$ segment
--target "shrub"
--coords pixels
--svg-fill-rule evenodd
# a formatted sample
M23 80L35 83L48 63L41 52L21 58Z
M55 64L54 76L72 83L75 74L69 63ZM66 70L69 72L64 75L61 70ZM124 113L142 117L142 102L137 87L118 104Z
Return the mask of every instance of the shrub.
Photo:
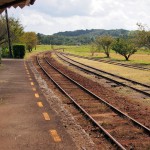
M2 48L1 53L2 53L1 56L3 58L9 58L9 50L6 48Z
M136 51L137 53L137 48L135 44L134 43L133 41L132 43L132 39L126 39L121 38L117 39L113 44L112 49L113 50L117 53L118 53L123 56L124 56L127 61L128 61L130 56L134 54Z
M16 44L18 45L13 45L13 52L14 58L24 58L25 54L25 46L24 45L20 45Z

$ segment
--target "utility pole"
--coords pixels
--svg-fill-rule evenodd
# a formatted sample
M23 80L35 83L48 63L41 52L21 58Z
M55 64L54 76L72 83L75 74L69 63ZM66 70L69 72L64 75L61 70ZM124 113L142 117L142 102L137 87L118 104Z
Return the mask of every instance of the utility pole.
M9 55L11 59L13 57L12 52L11 44L10 35L10 31L9 26L8 15L7 10L6 8L5 13L6 20L7 30L8 41L9 51Z

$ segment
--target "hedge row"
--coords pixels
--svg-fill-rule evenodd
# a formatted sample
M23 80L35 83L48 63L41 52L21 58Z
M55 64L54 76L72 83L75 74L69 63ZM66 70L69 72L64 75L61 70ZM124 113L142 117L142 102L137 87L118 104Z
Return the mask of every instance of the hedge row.
M13 52L14 58L24 58L25 54L25 46L24 45L20 45L16 44L18 45L13 45Z

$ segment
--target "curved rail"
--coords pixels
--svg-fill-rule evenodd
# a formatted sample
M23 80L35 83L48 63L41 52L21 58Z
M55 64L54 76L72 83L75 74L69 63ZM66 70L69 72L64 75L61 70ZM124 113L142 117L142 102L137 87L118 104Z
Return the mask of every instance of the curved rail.
M52 63L51 65L47 59L46 60L47 63L61 74L71 81L73 82L85 91L90 94L94 97L102 102L107 106L113 110L115 112L121 116L126 118L139 127L143 129L146 134L150 135L150 129L146 127L131 117L122 112L110 104L108 103L104 100L93 93L75 81L69 77L64 74L56 68L52 65ZM113 138L105 129L101 126L86 112L85 111L81 106L77 104L73 98L69 96L69 94L64 91L60 86L61 85L58 85L46 71L42 66L39 61L37 56L37 61L39 65L45 74L59 87L61 91L65 94L73 101L76 106L77 107L82 110L82 112L86 114L87 118L88 116L93 123L94 120L94 124L100 128L104 133L107 137L111 138L111 141L121 148L122 149L126 149L120 145L120 143L114 139Z
M83 70L85 70L87 72L91 73L92 74L96 75L96 76L100 76L112 82L116 83L115 83L123 86L125 86L130 88L145 95L150 96L150 93L146 92L131 86L133 87L122 82L119 82L120 81L115 80L100 74L89 70L89 69L93 69L94 71L98 71L104 73L105 74L111 75L111 76L119 78L119 79L125 80L125 81L131 82L132 84L136 84L147 88L150 88L150 85L148 85L129 79L117 75L115 75L111 73L108 73L108 72L104 71L103 70L97 69L96 68L81 63L74 60L73 60L63 55L63 57L65 57L66 59L65 59L61 57L56 53L56 55L61 59L71 64L71 65L73 65ZM89 68L89 69L86 69L86 68L80 66L73 63L72 62L78 63L76 63L86 67ZM57 52L62 55L60 52ZM69 62L68 60L70 60ZM71 63L70 61L72 61ZM65 60L68 59L68 60ZM149 90L150 91L150 89Z
M82 114L83 112L86 116L87 117L92 121L92 123L96 125L105 135L106 136L110 139L108 140L112 140L110 141L115 144L118 148L122 150L126 150L126 148L124 147L113 137L99 124L94 120L94 118L89 115L76 101L62 88L61 87L48 73L40 63L38 59L38 58L37 56L37 61L39 65L43 71L47 76L50 80L51 79L56 86L70 99L72 100L76 107L82 111ZM61 72L59 71L46 60L50 66L51 66L55 69L60 73L65 76L70 80L70 78L65 75ZM73 82L77 83L76 81ZM72 78L71 81L73 81ZM80 86L82 87L81 84Z
M98 99L106 105L108 106L114 111L120 115L120 116L125 117L131 121L136 125L143 129L149 136L150 134L150 129L140 123L134 119L118 109L112 105L107 102L103 99L87 89L87 88L84 87L80 84L74 80L72 79L68 76L64 74L59 70L51 64L50 63L46 58L46 62L61 74L74 83L79 86L83 89L88 93Z

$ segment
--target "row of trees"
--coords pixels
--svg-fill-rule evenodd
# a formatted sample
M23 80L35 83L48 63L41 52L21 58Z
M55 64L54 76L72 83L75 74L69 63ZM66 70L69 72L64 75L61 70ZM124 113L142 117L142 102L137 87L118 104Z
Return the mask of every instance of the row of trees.
M24 28L20 22L19 21L19 20L12 17L10 17L9 20L10 36L10 40L12 45L17 43L22 44L24 44L25 45L27 50L30 52L31 52L34 47L36 47L37 42L38 42L36 33L34 32L24 32ZM0 47L2 47L2 55L6 55L7 57L8 50L7 52L8 46L8 39L7 35L6 20L4 16L0 16Z
M90 43L95 40L92 38L94 37L83 36L85 35L79 36L71 36L55 35L45 35L38 33L37 36L38 36L38 40L40 44L53 45L85 45Z
M85 44L92 43L91 46L91 52L93 56L95 52L99 51L103 51L106 55L106 57L110 57L110 51L111 49L123 56L124 56L126 60L129 60L130 56L134 54L137 50L137 49L142 47L150 49L150 32L148 28L141 24L137 24L139 28L137 31L131 32L129 33L127 37L127 31L120 30L116 30L115 33L118 32L125 33L123 36L121 33L121 37L114 37L110 35L104 35L98 36L95 38L91 37L90 39L85 36L75 37L67 37L55 35L53 36L46 36L41 34L37 34L37 36L35 32L24 32L24 28L19 21L20 20L11 17L10 19L9 17L10 34L10 38L12 43L18 43L25 44L28 51L31 52L34 47L36 48L36 44L38 43L55 45L59 45L64 44L68 45L81 44ZM0 19L0 48L1 46L5 52L7 45L8 40L7 35L6 22L5 17L1 16ZM90 33L94 34L94 33L99 31L92 30L91 29ZM89 30L88 33L89 35Z
M52 35L46 35L38 33L38 35L37 33L38 39L40 44L44 44L61 45L84 45L89 44L94 41L95 37L98 36L107 35L105 34L110 35L114 37L118 37L122 35L127 35L130 31L122 29L111 30L97 29L93 29L89 30L81 30L71 31L59 32Z
M110 56L110 52L111 48L113 50L117 53L121 55L127 60L129 60L130 56L137 52L138 48L144 47L150 50L150 31L145 29L145 27L141 24L137 24L139 28L140 29L127 36L125 36L118 38L113 38L112 36L108 35L100 36L96 38L94 42L92 42L91 46L91 50L90 50L92 55L94 55L95 52L100 51L104 52L105 53L107 58L111 57Z

